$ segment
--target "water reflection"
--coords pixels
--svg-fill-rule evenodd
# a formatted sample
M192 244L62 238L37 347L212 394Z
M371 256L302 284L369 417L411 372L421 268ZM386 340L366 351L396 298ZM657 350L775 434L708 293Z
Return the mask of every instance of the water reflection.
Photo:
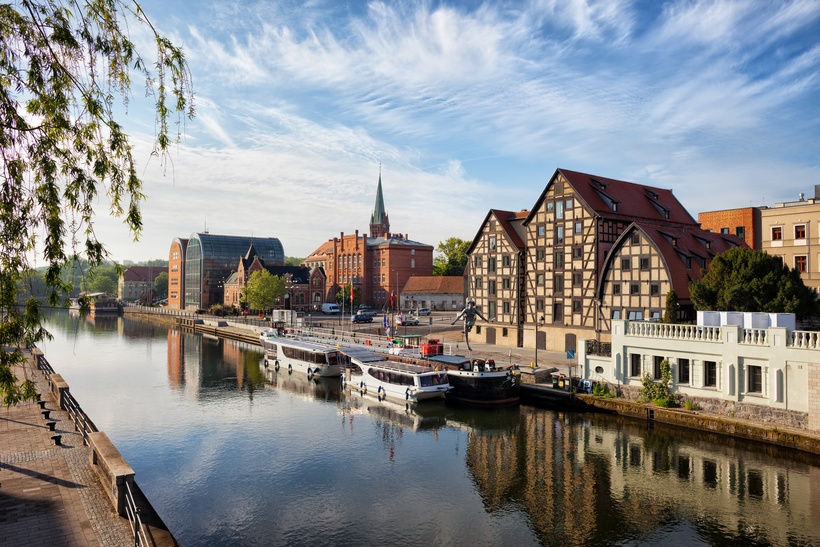
M529 407L484 411L451 407L433 402L412 406L340 389L338 379L315 378L264 367L260 348L124 318L99 318L90 324L61 312L50 315L49 327L56 336L45 352L51 363L81 395L80 402L104 428L137 473L137 479L183 545L296 544L415 544L514 545L813 544L820 538L820 470L815 456L739 440L629 421L607 416L550 411Z

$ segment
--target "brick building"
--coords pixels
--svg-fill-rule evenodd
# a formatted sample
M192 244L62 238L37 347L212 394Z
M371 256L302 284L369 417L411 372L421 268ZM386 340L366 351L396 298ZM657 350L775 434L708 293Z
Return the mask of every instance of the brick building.
M172 243L169 255L169 261L168 272L169 276L168 295L168 307L174 309L184 309L184 280L185 253L187 246L188 238L175 238Z
M742 239L753 249L760 249L762 244L761 235L761 207L747 207L741 208L699 213L698 220L702 229L711 232L726 234L733 234Z
M137 266L133 266L124 270L118 281L118 297L120 300L131 301L142 300L150 302L155 294L155 280L161 273L169 271L166 267Z
M476 341L505 345L557 350L574 349L577 337L592 339L608 338L611 319L623 317L650 319L659 317L664 311L666 294L671 288L676 291L684 313L691 309L687 282L700 278L700 272L717 253L745 243L734 235L704 232L673 195L671 191L562 169L558 168L532 208L518 213L490 209L468 250L468 262L465 274L468 295L492 323L475 328Z
M286 309L307 312L311 310L311 294L314 290L324 293L324 274L321 268L310 268L303 266L286 266L280 265L268 266L263 258L259 256L252 243L246 254L239 259L236 271L232 272L224 285L224 299L223 304L228 307L233 306L240 308L241 293L253 272L266 270L272 275L285 278L287 289L286 295L275 302L272 307L276 309Z
M377 189L375 206L371 217L369 235L360 235L357 229L354 234L340 233L339 237L327 241L308 256L303 263L309 267L321 267L326 275L325 301L334 302L336 295L344 285L350 284L361 291L362 302L378 308L389 308L392 294L395 307L398 303L398 296L401 289L412 276L432 276L433 258L433 246L410 240L407 235L390 233L389 219L385 209L380 174Z

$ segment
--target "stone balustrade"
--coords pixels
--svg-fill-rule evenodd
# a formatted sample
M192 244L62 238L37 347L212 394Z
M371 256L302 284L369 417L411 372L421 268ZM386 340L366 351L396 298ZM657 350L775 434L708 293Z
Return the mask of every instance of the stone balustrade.
M664 338L680 340L691 340L721 342L721 332L720 327L660 323L638 322L629 322L627 336L635 336L655 338Z

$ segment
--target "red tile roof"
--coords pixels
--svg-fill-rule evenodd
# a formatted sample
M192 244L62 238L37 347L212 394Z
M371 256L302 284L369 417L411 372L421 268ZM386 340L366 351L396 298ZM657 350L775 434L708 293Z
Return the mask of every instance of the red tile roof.
M164 272L168 273L168 266L132 266L122 272L125 281L133 282L142 281L154 282L156 280L157 276Z
M408 279L401 293L424 294L463 294L464 290L464 278L460 276L413 276Z

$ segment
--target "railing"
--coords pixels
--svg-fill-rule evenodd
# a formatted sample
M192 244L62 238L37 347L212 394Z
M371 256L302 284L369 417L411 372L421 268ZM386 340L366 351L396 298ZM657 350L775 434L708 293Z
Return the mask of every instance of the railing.
M325 327L307 327L302 329L294 328L295 329L286 328L285 330L304 339L316 341L328 341L346 347L364 347L370 349L381 349L388 353L391 349L402 350L402 354L421 356L421 347L406 347L396 343L396 339L389 339L385 336ZM453 355L453 344L447 343L441 343L445 355Z
M768 331L765 329L742 329L740 343L750 345L768 345L769 343Z
M82 410L80 406L69 390L64 397L65 404L63 410L67 411L69 418L74 424L74 430L82 434L84 446L88 446L88 433L99 431L95 425Z
M640 322L629 322L627 336L636 336L656 338L663 338L685 340L710 341L717 342L721 342L721 327L658 323Z
M816 349L820 348L820 333L815 331L791 331L791 344L793 347L809 349Z
M587 346L586 351L588 355L593 355L609 357L611 356L611 343L603 342L596 340L587 340Z
M149 545L148 538L141 520L140 510L137 506L128 481L125 482L126 490L126 512L134 537L134 545L137 547L144 545Z

